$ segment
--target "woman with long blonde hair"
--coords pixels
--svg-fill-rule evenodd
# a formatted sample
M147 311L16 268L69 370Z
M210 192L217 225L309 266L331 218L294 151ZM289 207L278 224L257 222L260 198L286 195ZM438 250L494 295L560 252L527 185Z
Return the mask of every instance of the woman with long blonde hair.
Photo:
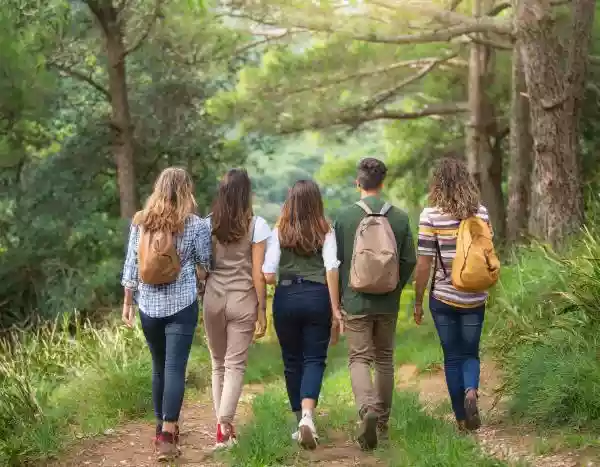
M321 388L329 343L333 333L333 341L337 340L337 335L341 330L341 310L340 305L337 249L335 233L325 217L322 199L317 184L309 180L300 180L290 189L278 222L271 235L263 268L267 283L275 284L277 271L279 275L273 306L273 318L283 357L286 383L290 405L298 420L298 430L292 435L305 449L316 449L318 437L314 421L314 414Z
M183 168L167 168L159 176L143 210L136 214L131 225L127 252L123 272L124 300L122 318L126 325L133 326L135 318L134 299L139 308L141 324L152 358L152 388L154 408L156 419L156 444L159 461L169 460L178 455L178 422L184 395L186 367L198 318L196 267L205 272L209 265L211 252L210 231L207 223L195 214L197 209L191 177Z
M433 172L430 184L429 206L423 210L420 216L418 246L418 256L415 275L415 298L414 319L419 325L423 318L423 297L433 268L429 300L429 306L441 343L444 355L444 366L447 384L453 410L460 430L477 430L481 423L477 403L480 374L479 346L488 292L475 293L460 291L453 286L450 273L456 253L458 227L462 221L472 216L477 216L489 223L488 210L481 204L479 189L470 174L464 161L449 157L441 160Z

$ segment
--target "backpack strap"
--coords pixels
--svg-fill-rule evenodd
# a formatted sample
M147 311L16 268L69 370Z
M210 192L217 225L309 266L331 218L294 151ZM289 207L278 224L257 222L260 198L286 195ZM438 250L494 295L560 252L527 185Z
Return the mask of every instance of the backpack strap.
M392 206L390 203L386 202L381 209L379 214L382 216L386 216L392 207Z
M355 203L355 204L361 208L367 215L373 215L373 212L366 203L362 200L359 201Z
M431 286L431 290L430 293L434 291L436 275L437 275L438 265L438 261L444 273L445 278L447 278L448 274L444 264L441 252L441 248L438 240L436 238L435 242L436 248L436 260L433 274Z

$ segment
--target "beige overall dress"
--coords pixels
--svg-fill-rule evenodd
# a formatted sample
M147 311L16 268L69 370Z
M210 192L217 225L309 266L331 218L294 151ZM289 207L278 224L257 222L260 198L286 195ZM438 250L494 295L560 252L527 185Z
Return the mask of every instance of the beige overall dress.
M203 308L205 328L212 360L212 389L214 408L219 423L232 423L235 415L239 399L241 395L249 348L254 334L258 310L258 301L252 278L252 244L255 221L253 217L247 236L236 243L222 245L217 241L213 241L213 269L208 276Z

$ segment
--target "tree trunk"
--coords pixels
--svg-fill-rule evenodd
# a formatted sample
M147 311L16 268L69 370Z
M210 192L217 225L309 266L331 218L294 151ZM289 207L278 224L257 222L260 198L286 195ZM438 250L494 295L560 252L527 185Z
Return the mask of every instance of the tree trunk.
M112 111L111 122L114 133L113 149L117 171L117 177L120 199L120 213L122 218L131 220L137 209L137 198L134 157L135 148L132 122L129 107L126 77L126 54L121 26L118 17L118 13L111 0L103 0L95 1L89 0L88 4L99 22L104 35L108 64L109 91Z
M507 232L507 239L508 243L514 243L527 234L530 199L531 195L531 180L533 143L530 131L529 101L526 95L526 86L519 41L514 45L512 64L512 84L510 134L510 153L508 183Z
M493 77L492 68L492 52L490 48L474 41L470 46L468 99L470 111L470 120L467 125L466 132L466 151L469 170L475 179L481 191L482 202L488 209L493 227L497 236L503 238L505 231L505 208L502 190L502 151L492 151L490 135L496 136L497 131L494 106L486 94L486 88L491 85ZM481 0L475 0L473 4L473 16L478 17L489 2Z
M595 0L573 0L571 4L572 10L572 21L569 44L564 48L559 42L560 31L555 22L549 0L522 0L519 4L517 19L517 32L521 47L525 75L530 102L531 129L534 145L531 205L529 224L530 233L558 247L573 233L579 231L583 221L583 204L578 155L579 119L588 59L589 45L595 10Z

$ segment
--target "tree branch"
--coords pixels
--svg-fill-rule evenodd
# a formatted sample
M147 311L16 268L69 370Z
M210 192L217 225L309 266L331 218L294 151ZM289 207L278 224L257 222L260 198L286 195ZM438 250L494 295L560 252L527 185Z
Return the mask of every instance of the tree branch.
M57 63L49 62L48 67L56 69L60 73L64 75L68 76L72 78L86 83L91 86L97 91L102 94L103 94L107 101L110 101L111 95L108 89L93 79L92 74L86 74L82 72L69 67L64 66Z
M330 121L317 121L293 128L285 128L278 133L284 135L292 134L307 130L321 130L337 126L349 125L356 129L363 124L374 121L381 120L408 120L422 118L426 117L454 115L468 111L468 103L455 103L457 104L433 105L418 110L406 112L397 110L387 110L383 109L369 114L352 113L342 114Z
M467 34L478 33L487 33L492 32L503 34L512 35L512 25L508 22L490 21L490 18L470 18L466 24L459 24L434 31L427 31L418 33L394 36L380 35L374 32L366 35L357 34L347 31L335 29L331 26L294 21L285 21L287 27L299 28L308 31L345 35L352 40L374 43L391 44L399 45L406 44L444 42L448 42L456 37ZM282 27L283 25L275 21L263 18L257 18L248 14L237 12L229 12L228 17L251 20L257 23L277 27ZM464 15L457 15L462 18Z
M148 16L144 30L140 36L133 44L133 45L124 52L124 57L134 52L140 48L149 36L153 29L158 19L161 15L161 7L164 0L155 0L154 8L152 13Z

